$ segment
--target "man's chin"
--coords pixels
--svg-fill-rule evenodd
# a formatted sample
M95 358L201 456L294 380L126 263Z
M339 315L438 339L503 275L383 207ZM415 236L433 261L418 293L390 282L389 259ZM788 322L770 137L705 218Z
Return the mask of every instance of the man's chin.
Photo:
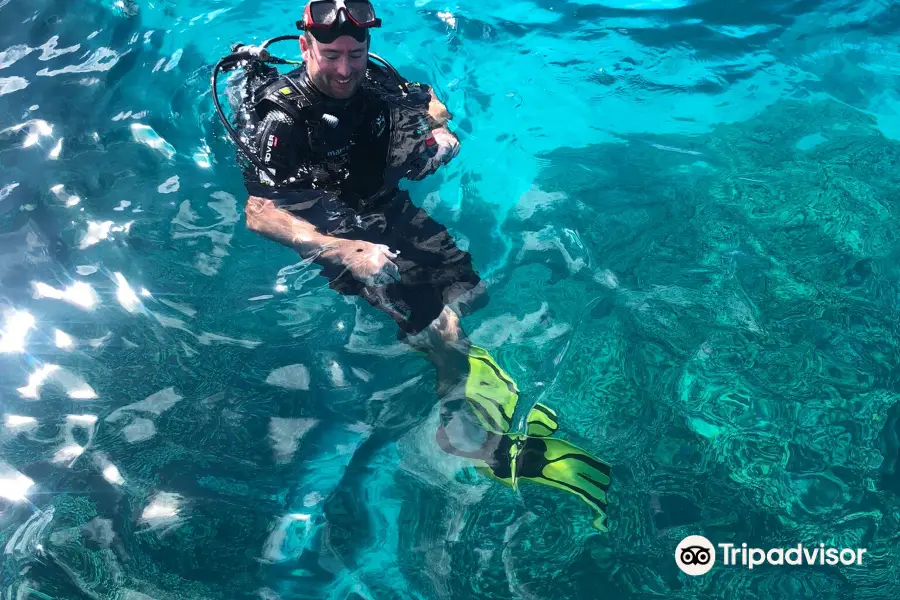
M358 82L355 81L347 85L340 85L333 83L329 86L332 96L338 99L346 99L352 96L357 90L359 86Z

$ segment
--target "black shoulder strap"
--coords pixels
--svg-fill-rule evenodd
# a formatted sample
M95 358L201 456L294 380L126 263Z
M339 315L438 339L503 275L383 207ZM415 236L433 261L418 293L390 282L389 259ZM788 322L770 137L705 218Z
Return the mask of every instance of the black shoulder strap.
M299 122L303 120L302 112L315 104L314 99L291 79L289 75L284 75L277 80L267 85L259 95L260 99L259 103L272 103Z

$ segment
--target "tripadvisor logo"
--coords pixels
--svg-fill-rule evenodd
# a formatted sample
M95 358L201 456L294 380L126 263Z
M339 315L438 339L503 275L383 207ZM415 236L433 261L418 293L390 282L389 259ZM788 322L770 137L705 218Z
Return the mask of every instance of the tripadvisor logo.
M694 535L685 538L678 545L675 551L676 564L685 573L693 576L702 575L710 571L716 562L718 556L724 566L737 566L751 569L764 564L781 566L820 565L861 565L866 549L857 549L826 547L823 543L816 546L805 546L801 544L787 548L774 548L766 550L750 547L745 543L738 545L730 543L721 543L715 546L706 537Z

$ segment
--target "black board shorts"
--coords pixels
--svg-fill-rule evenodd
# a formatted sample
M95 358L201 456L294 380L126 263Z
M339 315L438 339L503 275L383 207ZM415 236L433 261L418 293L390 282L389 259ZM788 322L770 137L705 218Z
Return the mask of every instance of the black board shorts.
M474 269L470 254L459 249L445 226L436 221L422 208L415 206L406 191L398 191L392 197L371 208L352 211L337 218L316 209L294 213L313 224L323 234L384 245L399 255L393 260L400 272L400 281L374 288L356 280L348 269L329 263L322 264L321 275L329 280L331 289L343 294L363 297L374 306L384 309L386 299L391 310L386 310L401 329L397 337L419 333L441 314L445 306L452 305L462 317L482 307L488 302L481 279Z

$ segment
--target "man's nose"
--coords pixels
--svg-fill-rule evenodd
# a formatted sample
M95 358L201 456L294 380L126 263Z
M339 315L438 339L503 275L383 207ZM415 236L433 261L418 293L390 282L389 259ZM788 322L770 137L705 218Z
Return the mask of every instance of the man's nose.
M337 70L338 74L343 78L350 77L352 70L349 57L343 57L338 61Z

